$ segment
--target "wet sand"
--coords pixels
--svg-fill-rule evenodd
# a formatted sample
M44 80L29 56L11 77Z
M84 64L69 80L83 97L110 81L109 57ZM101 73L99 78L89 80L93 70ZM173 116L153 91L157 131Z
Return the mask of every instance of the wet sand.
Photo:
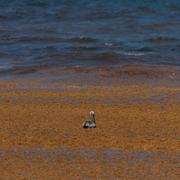
M143 83L140 82L138 85L126 83L114 83L119 81L112 77L106 76L105 70L102 77L98 76L101 83L96 82L92 83L92 77L86 71L86 76L82 75L82 81L77 79L72 84L72 77L68 82L67 79L60 82L35 80L29 81L0 81L0 135L1 139L0 144L0 175L2 179L89 179L180 179L179 169L180 165L180 126L179 122L180 116L180 89L176 86L167 86L159 80L158 85ZM97 129L83 129L82 126L83 121L88 118L89 111L95 110L97 125ZM86 78L88 78L88 82L84 83ZM75 71L71 69L67 73Z
M74 179L178 179L179 175L179 164L180 156L172 154L140 151L141 152L125 152L120 150L112 149L105 149L83 148L58 148L54 149L38 148L14 148L7 151L1 151L0 154L1 159L0 160L1 164L0 168L1 172L1 177L7 177L3 179Z

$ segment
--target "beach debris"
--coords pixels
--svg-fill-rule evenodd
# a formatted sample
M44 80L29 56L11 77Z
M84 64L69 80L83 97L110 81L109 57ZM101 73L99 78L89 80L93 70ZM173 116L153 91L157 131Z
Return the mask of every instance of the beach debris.
M95 114L94 111L90 111L90 120L84 121L83 124L83 128L96 128Z

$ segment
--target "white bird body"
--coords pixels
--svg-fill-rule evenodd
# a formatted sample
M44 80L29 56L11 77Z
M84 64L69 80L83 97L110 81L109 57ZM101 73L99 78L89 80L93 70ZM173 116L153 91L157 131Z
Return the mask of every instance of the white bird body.
M90 120L84 122L83 124L83 128L96 128L95 115L95 114L92 110L90 113Z

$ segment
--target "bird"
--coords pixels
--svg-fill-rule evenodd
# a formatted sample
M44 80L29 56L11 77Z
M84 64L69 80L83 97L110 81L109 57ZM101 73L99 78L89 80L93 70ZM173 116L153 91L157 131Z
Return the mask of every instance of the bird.
M84 121L82 126L84 127L82 128L96 128L95 114L94 111L90 111L90 120Z

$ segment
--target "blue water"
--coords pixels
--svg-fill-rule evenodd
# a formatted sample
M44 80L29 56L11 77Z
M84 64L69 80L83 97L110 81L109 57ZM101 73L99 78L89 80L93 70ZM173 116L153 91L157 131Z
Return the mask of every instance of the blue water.
M123 64L140 63L149 64L180 65L180 0L95 0L4 0L0 0L0 75L4 72L10 72L20 68L29 68L36 67L36 71L40 71L42 67L47 68L55 67L78 66L107 66Z

